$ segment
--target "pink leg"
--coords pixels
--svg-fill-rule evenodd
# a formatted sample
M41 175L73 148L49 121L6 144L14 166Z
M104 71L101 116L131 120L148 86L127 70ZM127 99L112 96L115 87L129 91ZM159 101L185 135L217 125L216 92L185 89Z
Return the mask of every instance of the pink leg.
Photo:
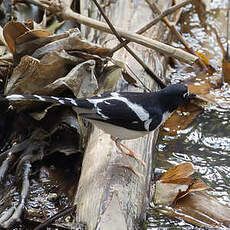
M111 136L111 138L116 144L116 145L121 151L123 153L130 156L131 157L132 157L137 161L141 163L144 167L146 166L145 162L137 157L133 151L123 144L121 142L119 138L116 138ZM127 151L125 151L121 148L123 148Z

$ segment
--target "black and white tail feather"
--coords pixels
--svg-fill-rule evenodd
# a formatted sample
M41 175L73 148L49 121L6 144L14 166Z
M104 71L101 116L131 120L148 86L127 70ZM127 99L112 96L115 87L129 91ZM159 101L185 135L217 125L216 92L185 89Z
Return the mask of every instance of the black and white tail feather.
M177 107L189 101L190 99L196 96L193 94L189 94L187 87L181 84L173 84L157 92L146 93L126 92L115 92L99 95L86 99L78 99L49 96L31 95L21 95L15 94L7 96L1 96L0 100L15 101L37 101L46 103L59 104L67 106L72 106L77 113L84 118L90 121L101 129L115 137L122 139L134 139L143 136L149 132L154 130L160 126L172 113Z

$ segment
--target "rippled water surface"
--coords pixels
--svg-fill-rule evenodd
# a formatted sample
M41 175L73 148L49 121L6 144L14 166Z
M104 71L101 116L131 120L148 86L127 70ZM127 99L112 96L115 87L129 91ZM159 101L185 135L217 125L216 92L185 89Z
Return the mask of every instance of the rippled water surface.
M183 162L191 162L194 164L196 171L196 177L200 177L206 184L213 189L207 192L218 198L218 200L224 204L229 205L230 203L230 134L230 112L211 111L207 111L198 116L196 120L185 130L174 137L164 136L160 136L157 145L157 160L156 164L158 168L167 169L175 165L177 165ZM164 215L157 213L150 209L149 226L149 230L156 229L160 226L168 227L177 226L181 229L192 226L182 221L173 220L165 217Z
M213 188L213 191L209 192L218 197L220 201L227 204L230 203L230 186L229 182L230 174L230 116L229 112L223 112L207 111L202 114L196 119L192 125L175 137L166 137L168 136L161 137L157 146L158 152L157 163L157 167L161 167L165 168L184 162L192 162L194 165L197 173L209 186Z
M192 162L196 170L196 177L200 177L206 184L213 189L207 192L217 197L219 201L230 206L230 116L230 111L219 109L209 109L200 114L186 130L181 131L174 137L160 135L156 147L157 156L156 165L157 168L167 169L183 162ZM190 5L187 6L183 17L184 19L178 27L182 29L184 38L188 41L191 47L196 51L200 51L210 58L211 62L215 67L217 71L216 75L221 75L221 63L223 55L216 38L216 32L224 46L226 42L226 13L227 1L210 0L208 11L202 18L198 15L194 6ZM149 209L148 230L159 229L164 229L164 227L170 227L170 229L186 229L195 227L183 221L174 220L170 219L165 216L154 211L154 209ZM184 68L176 67L171 72L172 82L176 82L196 76L194 72ZM177 43L173 43L174 46L182 46Z

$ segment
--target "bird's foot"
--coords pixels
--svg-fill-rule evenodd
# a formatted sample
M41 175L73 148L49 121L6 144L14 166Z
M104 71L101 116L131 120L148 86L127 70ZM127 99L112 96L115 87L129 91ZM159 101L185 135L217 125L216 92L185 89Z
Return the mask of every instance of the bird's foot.
M145 162L141 159L137 157L133 151L123 144L122 144L120 139L118 138L112 137L111 135L111 139L115 142L117 147L121 150L121 152L127 155L128 155L133 158L137 161L141 163L145 168L146 166ZM123 148L127 151L125 151L121 148Z

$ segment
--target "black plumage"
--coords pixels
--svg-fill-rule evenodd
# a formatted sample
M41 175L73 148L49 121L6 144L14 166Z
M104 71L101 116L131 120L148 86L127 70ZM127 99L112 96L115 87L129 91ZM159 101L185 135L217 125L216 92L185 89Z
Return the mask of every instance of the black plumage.
M160 126L172 113L177 107L187 102L196 95L192 94L189 94L188 88L182 84L173 84L159 91L147 93L127 92L119 92L106 93L86 99L79 99L55 97L50 96L28 95L9 95L1 99L12 101L20 101L25 100L42 101L48 103L56 103L68 106L72 106L76 112L84 118L90 121L101 129L115 137L122 139L134 139L143 136L149 132L154 130Z

